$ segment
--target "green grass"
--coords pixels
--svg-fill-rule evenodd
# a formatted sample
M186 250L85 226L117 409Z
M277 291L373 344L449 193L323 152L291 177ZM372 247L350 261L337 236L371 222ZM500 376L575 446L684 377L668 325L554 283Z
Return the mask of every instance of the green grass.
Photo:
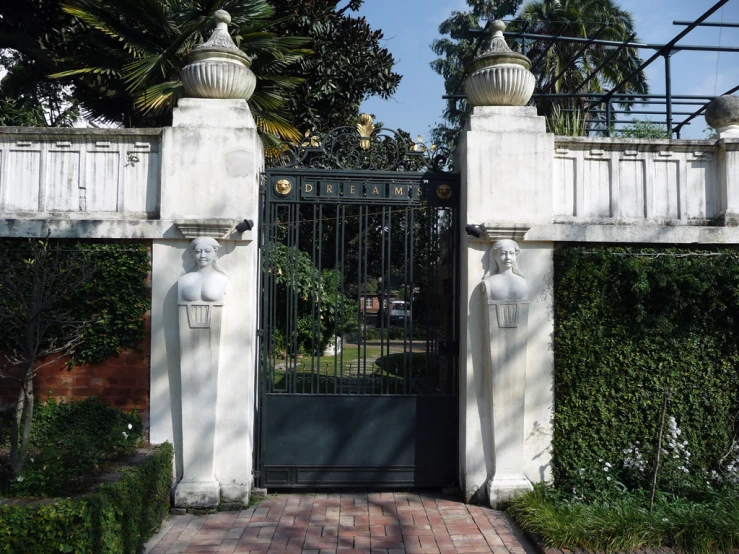
M732 552L739 547L739 498L734 494L716 495L701 502L695 502L660 494L653 511L649 511L649 493L622 493L611 497L605 496L599 501L588 503L578 502L542 485L537 485L534 491L513 501L507 510L524 530L538 536L547 548L582 549L609 552L642 548L671 547L687 553Z
M404 375L404 357L409 365L408 372L417 374L425 368L427 356L425 352L404 353L402 345L392 347L389 354L386 346L383 350L380 346L363 346L359 348L354 345L347 345L343 352L336 356L324 356L312 358L308 356L298 358L296 362L290 361L292 367L296 367L295 372L296 376L319 376L332 377L337 376L352 377L361 376L381 378L383 387L387 388L386 392L390 392L397 386L402 387ZM274 372L274 391L285 390L286 371L285 367L287 362L284 358L274 360L276 368ZM312 389L309 383L305 391L310 393ZM320 392L327 392L322 384ZM366 358L367 364L366 370L364 364ZM302 391L302 384L297 388Z

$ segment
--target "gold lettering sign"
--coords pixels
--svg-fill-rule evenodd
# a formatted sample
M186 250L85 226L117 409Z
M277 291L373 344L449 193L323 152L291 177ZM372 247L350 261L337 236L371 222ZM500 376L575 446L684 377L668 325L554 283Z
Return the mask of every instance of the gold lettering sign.
M333 186L331 184L327 184L326 187L326 193L333 193Z
M420 186L418 186L417 190L417 194L419 198L422 196L422 187Z
M313 184L307 183L306 182L304 191L305 193L309 193L313 192Z
M380 193L379 189L378 188L376 184L373 188L372 193L370 194L375 195L379 195Z
M356 193L356 186L352 185L350 187L350 191L349 191L351 195L357 194Z
M397 186L396 185L394 194L397 196L402 196L404 192L402 186L400 187Z

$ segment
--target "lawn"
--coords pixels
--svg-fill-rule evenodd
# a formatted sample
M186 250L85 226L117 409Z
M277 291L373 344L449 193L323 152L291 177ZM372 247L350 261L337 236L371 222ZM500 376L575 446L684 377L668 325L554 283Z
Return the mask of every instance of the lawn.
M346 392L371 392L384 393L403 392L406 376L410 384L412 378L423 371L429 358L425 352L405 352L402 343L388 347L348 345L343 352L333 356L312 357L308 356L299 356L295 359L278 358L273 360L271 387L274 392L285 391L288 387L288 381L294 380L296 392L311 393L317 385L319 393Z

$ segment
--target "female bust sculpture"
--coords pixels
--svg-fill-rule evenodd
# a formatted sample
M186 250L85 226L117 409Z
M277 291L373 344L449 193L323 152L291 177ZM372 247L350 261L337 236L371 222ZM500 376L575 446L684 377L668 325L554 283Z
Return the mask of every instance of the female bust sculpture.
M193 270L181 276L178 282L178 296L180 302L194 302L219 303L223 301L225 295L229 277L225 270L218 264L217 253L220 246L215 239L208 237L198 237L193 240L188 249L194 259L196 266Z
M487 301L506 301L519 302L528 300L528 285L523 275L518 268L517 262L520 251L518 244L514 241L505 239L495 242L490 249L490 268L483 278L483 287Z

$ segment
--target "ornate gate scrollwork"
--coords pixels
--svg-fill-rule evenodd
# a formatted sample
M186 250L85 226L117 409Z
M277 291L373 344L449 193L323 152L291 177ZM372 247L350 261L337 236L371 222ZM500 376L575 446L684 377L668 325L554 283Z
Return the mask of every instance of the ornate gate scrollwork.
M308 131L300 143L283 142L280 158L276 165L289 168L390 171L422 171L426 169L439 172L453 172L451 153L449 148L433 144L427 147L419 135L415 143L401 131L375 126L370 115L362 114L358 125L337 127L321 136Z

